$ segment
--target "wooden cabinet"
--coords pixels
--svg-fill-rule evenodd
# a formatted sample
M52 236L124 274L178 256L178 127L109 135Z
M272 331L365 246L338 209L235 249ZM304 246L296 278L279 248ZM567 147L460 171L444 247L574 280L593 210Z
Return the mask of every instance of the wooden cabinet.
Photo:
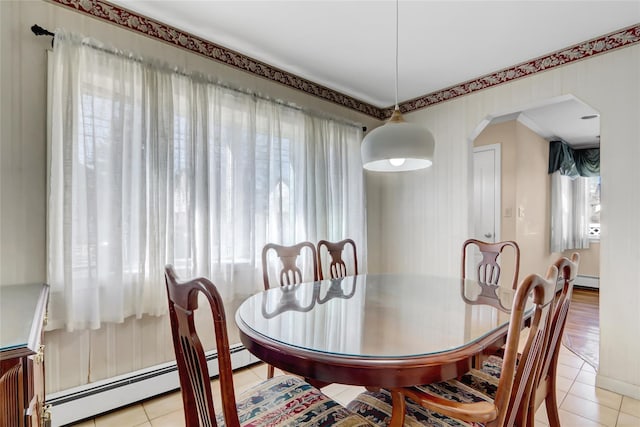
M0 427L44 427L49 425L48 412L45 407L45 392L43 328L46 323L46 315L49 286L41 284L27 285L0 286Z

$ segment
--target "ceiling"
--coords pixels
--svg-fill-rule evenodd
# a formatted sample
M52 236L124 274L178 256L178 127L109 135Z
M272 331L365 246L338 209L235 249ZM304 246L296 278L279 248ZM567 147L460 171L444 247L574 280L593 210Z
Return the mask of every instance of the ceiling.
M396 16L396 2L392 0L291 1L147 0L109 0L114 4L146 16L378 107L389 107L395 104ZM640 0L565 0L543 1L515 0L505 1L459 0L435 1L399 0L398 8L398 99L401 103L550 53L640 22Z
M574 148L592 148L600 145L600 117L598 112L590 106L571 95L565 95L534 105L524 106L512 112L495 115L489 118L489 123L494 124L512 120L516 120L528 127L546 140L562 140Z

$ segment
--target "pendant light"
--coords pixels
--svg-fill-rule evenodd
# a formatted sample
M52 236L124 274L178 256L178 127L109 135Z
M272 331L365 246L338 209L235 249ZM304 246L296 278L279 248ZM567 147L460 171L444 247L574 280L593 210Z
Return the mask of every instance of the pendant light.
M433 135L425 128L405 121L398 106L398 0L396 0L396 42L395 73L395 108L391 117L384 125L370 131L364 138L361 145L361 152L364 168L368 170L385 172L418 170L432 165L435 141Z

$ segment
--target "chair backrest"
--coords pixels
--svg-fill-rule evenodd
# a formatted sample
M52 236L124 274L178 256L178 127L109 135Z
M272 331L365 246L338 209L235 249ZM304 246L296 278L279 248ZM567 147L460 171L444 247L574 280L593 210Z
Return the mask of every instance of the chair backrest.
M346 262L342 255L348 245L351 249L351 256L353 261L351 275L358 275L357 251L355 242L353 240L348 238L337 242L330 242L326 240L320 240L317 244L317 252L319 272L319 277L321 281L325 278L325 274L322 260L325 256L325 249L328 254L330 259L327 277L333 279L344 277L349 275Z
M205 278L198 278L183 282L179 280L172 266L168 264L165 268L165 280L167 291L171 329L179 375L185 418L185 425L192 427L204 426L209 427L217 426L210 383L210 379L204 350L195 327L194 315L198 307L198 298L200 294L205 296L211 308L219 368L219 377L224 417L226 426L240 427L236 406L229 345L223 301L214 284Z
M561 339L566 322L571 300L574 283L579 267L580 256L577 252L573 253L570 260L565 257L561 257L553 264L558 270L558 284L556 288L555 304L551 319L551 327L543 353L544 355L538 375L538 383L545 380L548 376L553 365L554 368L557 364ZM538 400L542 399L545 396L540 396ZM540 403L539 400L536 405Z
M292 246L287 246L271 243L265 245L262 252L262 258L263 278L265 290L271 288L272 282L270 279L269 268L270 253L273 253L280 259L282 267L273 282L281 286L300 283L304 281L304 277L303 272L299 265L298 260L303 256L302 251L304 250L309 251L308 257L305 258L311 265L313 273L313 281L318 281L317 251L312 242L304 241Z
M467 278L467 254L469 247L477 247L481 254L482 258L476 268L476 278L480 283L488 285L498 286L501 274L501 267L498 258L506 247L512 247L514 255L514 272L511 284L512 289L516 289L518 280L520 257L520 250L518 244L514 241L505 241L493 243L480 241L475 239L469 239L464 242L462 249L462 278Z
M529 400L536 382L536 377L542 358L546 340L551 324L551 311L553 307L556 284L558 273L557 267L551 265L548 270L545 279L535 274L527 276L517 288L511 313L509 327L503 361L502 369L494 402L498 411L498 417L487 426L513 426L518 419L526 420ZM520 337L526 317L526 304L532 294L534 307L531 316L530 330L525 343L524 349L519 356L518 350Z

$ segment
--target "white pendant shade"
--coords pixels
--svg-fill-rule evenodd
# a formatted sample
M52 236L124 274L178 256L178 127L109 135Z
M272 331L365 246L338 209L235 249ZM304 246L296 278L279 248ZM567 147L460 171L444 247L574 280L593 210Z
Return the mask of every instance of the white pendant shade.
M409 171L428 167L432 165L435 142L433 135L426 128L406 122L400 117L399 121L392 117L390 121L368 133L361 144L361 152L364 169L383 172L404 171Z
M426 128L413 124L404 121L398 105L398 0L396 0L396 39L395 72L395 108L390 118L384 125L373 130L365 136L361 145L361 152L364 169L383 172L404 171L410 171L425 168L432 165L435 142L433 135Z

